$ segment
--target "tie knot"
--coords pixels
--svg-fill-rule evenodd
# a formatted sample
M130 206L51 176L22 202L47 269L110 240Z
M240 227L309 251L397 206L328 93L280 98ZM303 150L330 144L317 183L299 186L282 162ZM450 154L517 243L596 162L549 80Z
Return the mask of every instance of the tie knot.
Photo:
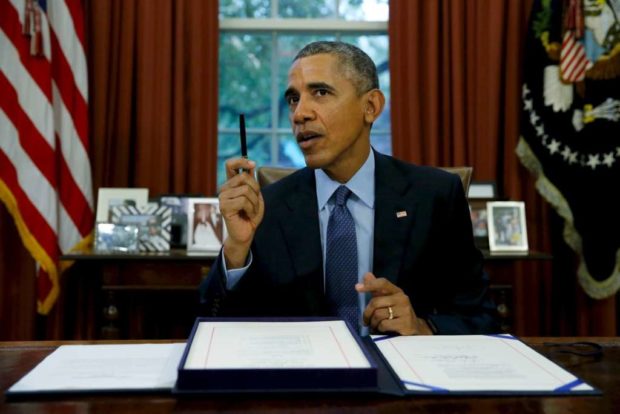
M336 200L335 200L337 205L341 206L345 205L347 200L351 194L352 192L346 186L342 185L340 186L339 186L335 193Z

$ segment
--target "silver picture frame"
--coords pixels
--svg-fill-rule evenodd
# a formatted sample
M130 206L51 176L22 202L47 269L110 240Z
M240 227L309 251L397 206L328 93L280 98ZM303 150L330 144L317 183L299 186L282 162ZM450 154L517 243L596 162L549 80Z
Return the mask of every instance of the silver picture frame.
M171 209L167 206L163 206L156 203L150 203L139 207L128 205L118 206L112 207L112 222L116 224L131 225L137 226L139 230L138 238L139 242L139 250L143 252L164 252L170 250Z
M148 188L99 188L97 200L96 222L111 222L111 208L118 206L133 206L138 207L146 205L148 202Z
M492 252L527 252L529 249L528 245L527 228L525 216L525 203L517 201L496 201L487 203L487 212L489 243L489 250Z
M138 232L138 226L134 225L128 225L108 223L97 223L95 227L95 232L94 251L98 253L136 253L139 251Z

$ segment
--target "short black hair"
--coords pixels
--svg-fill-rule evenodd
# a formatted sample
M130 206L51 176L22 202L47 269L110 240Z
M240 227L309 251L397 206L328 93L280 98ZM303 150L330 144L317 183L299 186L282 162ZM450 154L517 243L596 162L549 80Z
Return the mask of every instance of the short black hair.
M371 90L379 88L379 83L376 66L370 57L363 51L357 47L347 43L336 41L316 41L305 46L298 52L293 61L306 57L321 54L331 54L337 57L340 65L343 70L346 77L353 82L359 95Z

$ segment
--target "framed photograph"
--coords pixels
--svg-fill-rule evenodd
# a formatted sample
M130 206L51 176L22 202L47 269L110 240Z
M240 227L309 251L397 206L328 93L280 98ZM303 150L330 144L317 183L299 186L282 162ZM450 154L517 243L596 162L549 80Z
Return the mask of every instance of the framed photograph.
M487 202L490 200L469 200L470 210L470 214L475 244L479 248L488 249L489 245L487 211Z
M148 188L100 188L98 192L96 218L96 222L111 222L111 208L117 206L127 206L140 207L146 205L148 202Z
M218 252L221 248L226 235L226 231L223 218L219 209L219 200L216 198L190 198L189 201L187 217L187 251Z
M498 198L497 192L496 183L492 181L473 181L469 187L467 198L470 199L483 199L490 200Z
M525 215L525 204L522 202L504 201L487 202L487 213L490 251L512 251L519 252L528 250L527 233Z
M95 230L95 236L94 251L99 252L130 253L134 253L139 251L138 242L138 227L134 225L126 225L107 223L97 223Z
M170 242L171 248L186 248L187 242L187 215L189 200L190 198L205 197L200 194L165 194L159 196L157 199L160 205L164 205L170 207L171 211L171 237Z
M129 225L135 225L138 229L138 243L139 251L153 252L170 251L170 245L171 209L167 206L161 206L156 203L148 203L147 205L139 207L128 205L112 207L112 222L116 224Z

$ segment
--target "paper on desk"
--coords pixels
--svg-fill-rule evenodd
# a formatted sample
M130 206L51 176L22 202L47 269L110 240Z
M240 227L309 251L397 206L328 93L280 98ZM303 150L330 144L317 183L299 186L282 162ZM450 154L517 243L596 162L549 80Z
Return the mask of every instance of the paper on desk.
M453 391L477 391L554 392L589 391L594 389L509 334L491 336L461 336L373 337L375 343L406 388L412 391L446 392Z
M116 345L63 345L48 356L31 371L11 387L8 391L17 393L24 392L92 391L172 389L177 377L177 368L185 346L184 342L173 344L138 344Z
M329 368L363 368L371 366L362 350L343 321L266 322L209 322L200 323L194 336L184 368L189 369L248 369Z

